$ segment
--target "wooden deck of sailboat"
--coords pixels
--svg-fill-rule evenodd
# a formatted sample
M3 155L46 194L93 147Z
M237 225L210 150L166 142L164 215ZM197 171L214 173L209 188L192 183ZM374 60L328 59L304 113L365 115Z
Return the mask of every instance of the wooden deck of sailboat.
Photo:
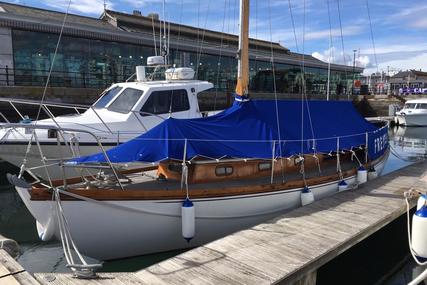
M180 199L185 198L185 190L181 188L181 181L173 180L157 180L156 170L150 170L142 173L140 172L129 173L122 176L128 178L130 183L123 183L125 191L123 191L117 186L113 184L109 186L101 182L98 187L94 183L88 190L84 183L68 184L67 191L90 198L95 198L98 200L143 200L168 199ZM290 173L285 171L282 176L275 174L273 184L270 176L256 177L255 178L247 177L240 179L233 179L216 182L209 182L193 184L189 184L189 191L191 199L221 197L246 194L255 194L286 190L294 191L304 187L304 182L300 171L294 171ZM320 165L321 169L321 174L317 166L309 168L305 170L306 180L308 186L320 185L324 183L335 183L339 178L335 161L329 161ZM357 161L347 160L341 163L342 173L344 178L355 175L358 165ZM43 188L34 187L31 193L31 200L50 200L51 194ZM73 200L76 198L65 195L61 195L63 200Z

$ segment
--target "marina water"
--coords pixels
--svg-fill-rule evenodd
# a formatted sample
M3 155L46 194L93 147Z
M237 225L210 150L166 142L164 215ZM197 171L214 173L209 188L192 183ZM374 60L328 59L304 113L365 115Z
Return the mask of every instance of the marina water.
M15 191L6 181L6 173L11 172L15 172L18 170L4 162L0 162L0 233L8 237L17 241L21 247L21 255L17 260L22 264L24 268L30 272L70 272L66 267L66 263L61 246L59 242L42 242L38 239L34 219L28 211ZM427 153L427 128L410 128L396 127L390 129L390 138L391 152L383 173L384 174L391 172L425 158ZM130 271L135 271L146 267L178 254L183 251L169 252L106 262L101 270L105 272ZM402 271L400 275L391 277L387 284L399 284L399 280L408 272ZM408 261L402 270L411 271L416 266Z

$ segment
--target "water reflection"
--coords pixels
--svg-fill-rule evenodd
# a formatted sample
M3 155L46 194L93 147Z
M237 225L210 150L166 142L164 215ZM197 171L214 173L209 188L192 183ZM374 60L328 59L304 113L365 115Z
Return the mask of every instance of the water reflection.
M5 177L6 172L15 172L17 170L4 163L0 162L0 233L18 241L21 247L22 253L18 260L29 272L68 272L60 243L56 242L43 243L39 241L36 231L34 220L24 205L15 191L7 183ZM395 127L390 130L390 145L393 152L390 156L385 166L383 175L425 158L426 150L427 128L409 128ZM178 254L183 251L173 251L175 252L164 253L108 262L104 263L103 271L135 271ZM410 271L416 266L413 264Z

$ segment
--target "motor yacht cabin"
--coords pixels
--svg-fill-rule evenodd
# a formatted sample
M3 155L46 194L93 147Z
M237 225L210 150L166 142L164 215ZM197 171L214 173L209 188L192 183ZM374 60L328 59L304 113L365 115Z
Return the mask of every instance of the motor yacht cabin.
M82 113L55 117L51 114L50 118L36 121L24 120L19 124L0 124L0 158L20 167L25 157L27 167L36 167L33 171L38 176L47 179L46 173L41 167L40 158L41 152L47 164L78 155L86 155L100 151L99 143L106 149L127 141L149 130L169 117L178 118L195 118L202 117L197 97L200 93L213 88L213 84L206 81L193 80L194 72L191 68L171 68L164 70L165 66L154 66L154 71L148 76L145 67L137 67L136 80L114 84L104 91L94 104ZM58 167L52 167L49 172L52 179L62 177ZM32 147L27 155L27 147L30 140ZM57 144L62 145L60 149ZM164 72L160 72L163 67Z

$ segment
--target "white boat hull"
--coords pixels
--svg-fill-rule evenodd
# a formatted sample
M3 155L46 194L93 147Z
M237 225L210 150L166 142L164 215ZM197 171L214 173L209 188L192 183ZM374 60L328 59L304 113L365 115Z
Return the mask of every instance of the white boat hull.
M301 206L301 188L295 189L265 193L218 198L202 199L193 200L195 208L196 224L196 233L194 239L188 243L181 236L181 210L182 200L134 201L62 201L64 212L69 225L72 236L81 252L88 256L103 260L115 259L196 246L206 243L234 232L260 223L276 216L284 211ZM55 215L55 205L53 201L34 201L30 200L29 188L16 186L18 192L31 213L41 225L56 224L48 221ZM310 187L315 197L315 201L338 192L338 181L327 183ZM376 169L380 174L384 166L387 154L377 162ZM356 183L356 176L346 178L346 182L350 185ZM59 237L59 231L56 227L54 236Z
M422 113L424 114L416 114L398 115L397 117L398 123L399 125L412 126L427 126L427 113Z

